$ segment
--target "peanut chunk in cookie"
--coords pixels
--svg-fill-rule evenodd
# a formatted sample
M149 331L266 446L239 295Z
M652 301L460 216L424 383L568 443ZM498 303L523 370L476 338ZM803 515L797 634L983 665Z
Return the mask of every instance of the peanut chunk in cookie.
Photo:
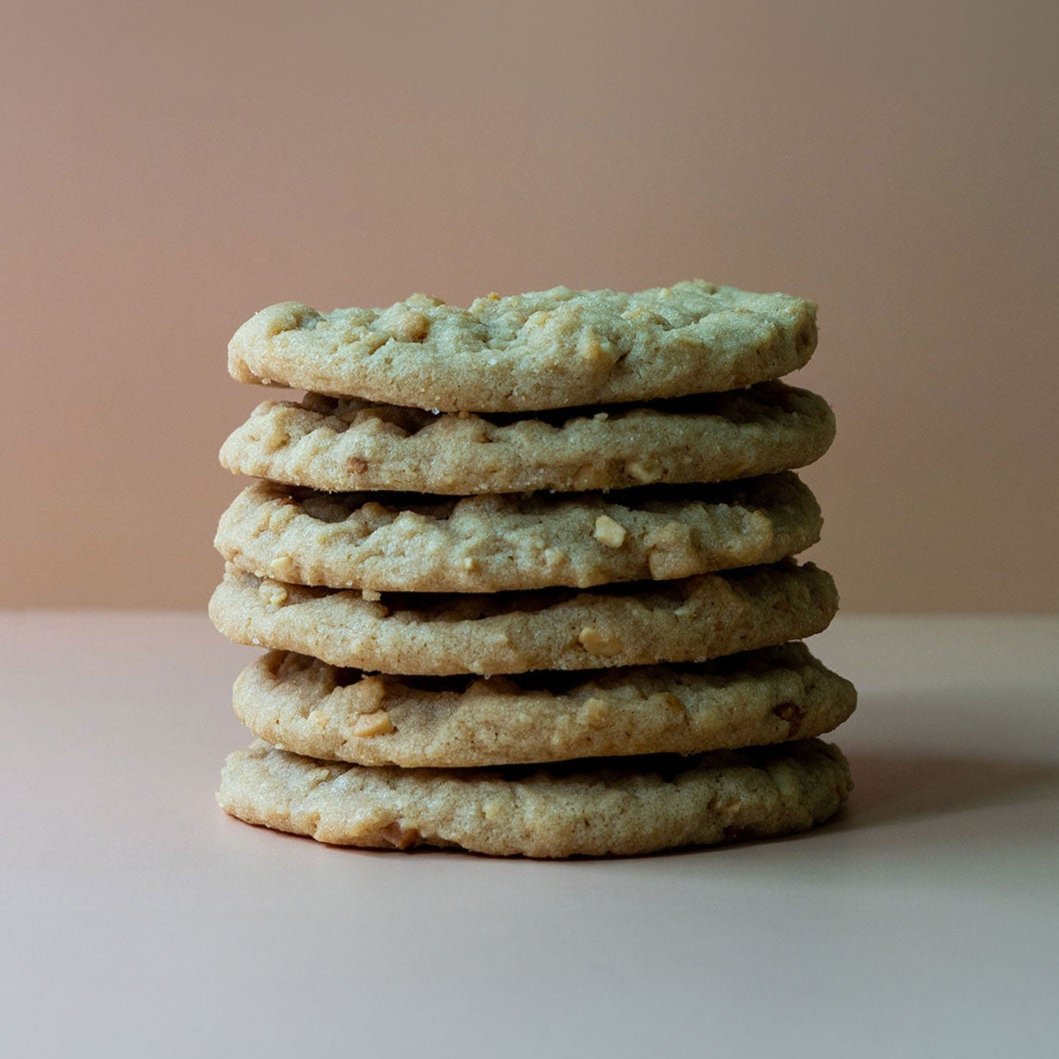
M620 357L620 353L610 341L590 329L582 335L576 347L580 356L592 366L609 367L616 363Z
M656 464L649 462L636 460L625 463L625 471L627 475L637 481L644 483L651 483L659 480L662 476L662 470Z
M384 680L377 676L366 676L361 679L357 685L357 699L361 712L366 714L378 710L386 696L386 686Z
M286 554L280 554L271 559L268 565L269 573L277 578L281 580L294 580L293 576L296 572L296 566L291 556Z
M610 712L606 700L596 697L592 697L585 702L578 714L578 718L581 723L592 728L602 728L607 722Z
M621 548L626 538L626 530L622 525L608 515L604 514L596 518L593 537L602 544L611 548Z
M284 586L273 582L265 581L261 583L258 592L259 596L268 608L276 608L282 606L288 599L288 591Z
M358 737L369 738L393 733L396 729L389 715L385 710L363 715L354 722L353 729L353 734Z
M623 648L621 641L615 637L590 626L582 629L578 640L589 653L602 656L610 656L619 653Z

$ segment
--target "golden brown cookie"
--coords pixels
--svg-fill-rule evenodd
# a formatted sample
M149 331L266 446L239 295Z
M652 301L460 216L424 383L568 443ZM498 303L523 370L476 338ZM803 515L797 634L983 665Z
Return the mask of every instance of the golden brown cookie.
M265 402L225 441L220 454L221 464L233 472L326 491L388 490L459 495L550 490L562 492L619 489L657 483L713 482L778 472L811 464L826 451L834 437L834 418L826 402L815 394L771 381L745 390L677 399L648 406L563 411L526 417L443 414L310 394L301 402Z
M358 670L339 669L304 655L271 651L247 667L235 682L233 701L236 715L252 732L273 744L301 755L371 765L410 767L461 767L557 761L575 758L666 753L684 754L781 742L823 734L849 718L857 697L851 683L828 670L799 642L695 665L646 667L571 674L543 673L486 679L469 677L427 678L369 676Z
M221 518L214 545L229 562L245 572L299 584L410 592L492 592L562 586L582 587L631 580L669 580L715 570L773 562L806 549L818 540L822 517L810 489L791 473L710 486L654 487L608 494L504 494L451 499L411 494L328 494L260 481L244 489Z
M405 675L503 674L540 670L590 669L702 660L806 637L825 629L837 609L837 593L830 575L811 564L784 563L774 566L754 567L669 582L635 583L580 592L558 589L529 593L423 596L394 594L371 600L359 591L309 588L256 577L229 567L209 606L216 628L236 642L310 655L334 665Z
M783 375L806 364L816 345L815 304L784 294L757 294L696 280L630 294L611 291L575 291L564 288L507 297L488 295L464 309L418 294L387 309L338 309L325 314L299 302L285 302L263 309L241 326L229 344L229 371L238 381L269 383L396 404L453 411L528 411L585 404L633 401L736 388Z
M376 768L319 761L279 750L261 741L231 755L223 769L218 801L224 811L245 821L339 845L405 849L418 845L447 846L488 854L544 858L641 854L664 849L770 837L811 828L836 814L852 787L847 763L838 748L814 739L772 747L710 753L691 759L660 757L490 769L418 769Z

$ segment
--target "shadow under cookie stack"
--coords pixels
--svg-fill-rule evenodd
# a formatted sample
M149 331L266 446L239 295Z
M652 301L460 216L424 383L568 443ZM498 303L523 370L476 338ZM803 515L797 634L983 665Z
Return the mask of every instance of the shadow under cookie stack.
M271 306L244 323L229 345L229 369L237 380L307 389L301 403L266 401L226 440L220 460L232 472L256 477L222 516L215 543L228 565L209 608L216 627L233 641L269 648L236 679L233 706L257 740L227 759L218 798L225 811L244 820L335 844L404 849L421 844L536 857L625 854L778 835L809 828L836 814L852 784L839 749L818 739L852 714L856 691L796 642L826 628L838 606L830 575L793 557L816 542L822 525L818 503L792 470L820 458L834 438L834 418L822 398L775 380L807 362L816 343L815 306L793 296L753 294L696 281L634 294L565 290L479 299L467 310L418 295L385 310L349 309L323 314L297 302Z

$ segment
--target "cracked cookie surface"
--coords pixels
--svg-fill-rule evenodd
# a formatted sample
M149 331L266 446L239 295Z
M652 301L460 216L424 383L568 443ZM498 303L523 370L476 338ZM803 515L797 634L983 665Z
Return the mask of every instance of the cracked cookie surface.
M712 486L656 487L611 494L514 494L445 499L415 494L322 494L263 481L248 486L222 516L214 543L220 553L240 570L297 584L403 592L490 592L558 586L586 587L622 581L675 579L715 570L773 562L806 549L818 540L822 517L812 492L791 473Z
M771 747L709 753L689 759L658 757L578 762L568 766L524 766L472 770L375 768L319 761L276 749L261 741L229 756L223 770L217 801L226 812L245 821L339 845L405 849L420 845L455 847L482 853L546 858L641 854L659 850L775 836L808 829L835 815L853 787L848 766L838 747L813 739Z
M695 280L629 294L607 290L577 291L562 287L507 297L488 295L464 309L419 294L385 309L351 308L322 313L300 302L283 302L261 310L239 328L228 346L229 371L239 382L268 383L395 404L452 411L530 411L586 404L636 401L695 393L729 390L786 374L806 364L816 345L815 304L790 295L752 293Z
M405 675L505 674L542 670L592 669L703 660L810 636L825 629L838 607L837 593L831 576L810 563L799 566L790 561L772 566L753 567L668 582L634 583L582 591L563 589L498 594L436 595L387 594L376 600L359 591L304 587L257 577L229 567L210 602L210 615L217 629L233 641L313 656L333 665Z
M384 490L456 495L547 490L563 492L620 489L658 483L714 482L774 473L808 465L824 454L834 438L834 417L826 402L812 392L769 381L744 390L676 399L640 407L578 410L527 417L441 414L310 393L300 402L265 402L223 443L220 463L232 472L330 492Z
M566 675L543 673L520 677L446 678L380 677L334 667L308 656L272 651L249 665L234 682L233 705L237 716L254 734L279 747L306 756L375 766L426 767L464 767L567 760L574 758L665 753L690 754L710 750L770 744L821 735L844 721L853 711L857 697L852 684L827 669L800 643L791 643L697 665L648 667Z

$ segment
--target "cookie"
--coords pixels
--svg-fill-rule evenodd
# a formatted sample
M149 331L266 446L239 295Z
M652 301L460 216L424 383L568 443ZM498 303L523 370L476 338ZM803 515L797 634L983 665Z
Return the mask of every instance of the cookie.
M805 466L823 455L834 438L834 417L825 401L813 393L770 381L742 391L682 398L643 407L551 413L528 417L441 414L310 394L301 403L264 401L221 447L221 463L233 472L326 491L389 490L449 494L607 490L657 483L712 482L765 474Z
M218 802L226 812L250 823L304 835L329 844L405 849L419 845L454 847L486 854L544 858L642 854L670 848L712 845L742 839L771 837L812 828L836 814L852 787L848 766L839 748L814 739L768 748L717 752L690 759L658 757L488 769L397 769L322 762L283 751L261 741L231 755L223 768Z
M266 307L239 328L228 347L230 375L242 382L268 383L401 405L457 411L529 411L587 404L633 401L736 388L786 374L806 364L816 345L815 304L784 294L754 294L697 280L631 294L608 291L574 291L564 288L509 297L488 295L464 309L418 294L387 309L341 309L325 314L296 301Z
M232 641L311 655L333 665L407 675L503 674L539 670L588 669L702 660L810 636L826 628L837 608L837 593L830 575L809 563L800 567L790 563L703 575L679 581L632 584L577 592L563 588L526 593L421 596L394 594L371 600L356 590L336 590L290 585L228 568L210 603L210 615L217 628Z
M715 570L773 562L808 548L819 539L822 518L814 496L792 473L709 486L657 487L611 494L513 494L444 499L413 494L324 494L261 481L248 486L221 517L214 545L239 570L300 584L410 592L492 592L560 586L582 587L631 580L669 580Z
M543 673L519 677L468 678L369 677L358 670L341 670L304 655L271 651L248 666L234 683L233 702L236 715L253 733L279 747L302 755L375 766L460 767L558 761L576 758L671 753L686 755L711 750L769 744L824 734L851 716L857 698L852 684L825 668L802 644L792 643L697 665L609 670L588 675Z

